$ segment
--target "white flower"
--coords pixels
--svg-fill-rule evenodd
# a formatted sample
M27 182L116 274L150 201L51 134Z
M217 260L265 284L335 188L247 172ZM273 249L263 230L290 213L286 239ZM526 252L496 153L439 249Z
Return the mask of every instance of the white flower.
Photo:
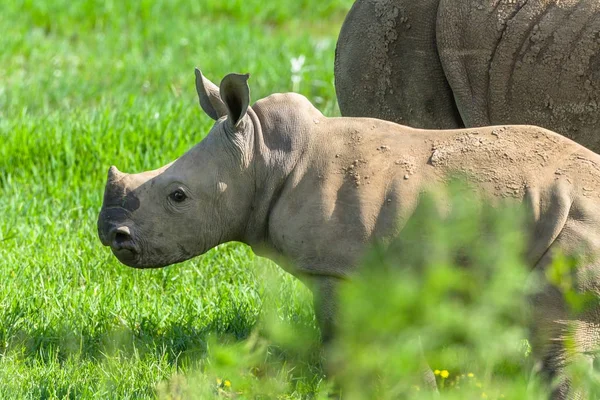
M297 74L301 72L304 65L305 60L305 56L304 55L300 55L300 56L296 58L294 57L291 58L291 70L292 74Z
M299 91L299 87L301 80L301 75L303 68L305 60L305 55L301 55L298 57L292 57L290 61L291 63L291 73L292 89L295 93Z

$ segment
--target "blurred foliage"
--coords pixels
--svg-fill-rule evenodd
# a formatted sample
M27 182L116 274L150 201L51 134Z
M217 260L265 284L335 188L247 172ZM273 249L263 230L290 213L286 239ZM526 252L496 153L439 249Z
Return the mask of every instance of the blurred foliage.
M326 348L325 369L333 375L320 375L306 366L318 365L319 345L307 328L267 317L249 341L242 344L215 343L201 374L174 377L159 390L162 398L176 398L182 382L197 382L196 376L204 378L204 395L211 393L216 397L255 398L294 398L299 382L321 379L313 398L375 399L548 399L553 384L544 381L537 371L536 358L529 343L529 323L528 298L542 288L539 281L531 280L531 270L524 262L526 212L508 201L496 207L466 193L472 193L458 181L454 181L444 195L450 199L448 207L440 208L439 195L425 194L397 241L377 246L366 256L359 274L341 289L341 319L336 339L331 347ZM567 374L575 386L595 399L600 388L598 369L591 369L588 360L575 358ZM558 256L547 275L561 273L570 261ZM439 393L427 387L423 374L428 370L433 373ZM573 295L573 287L561 287L566 299ZM229 385L225 388L215 384L218 379L227 379ZM179 398L195 398L192 390ZM294 377L296 369L302 371L300 380Z

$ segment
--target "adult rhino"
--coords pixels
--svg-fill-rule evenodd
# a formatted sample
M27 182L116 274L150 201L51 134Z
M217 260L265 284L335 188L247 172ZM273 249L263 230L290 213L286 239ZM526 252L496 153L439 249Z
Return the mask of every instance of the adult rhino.
M132 174L121 173L114 166L109 169L102 208L98 220L98 236L123 264L138 268L162 267L195 257L224 242L239 241L250 245L257 254L269 257L307 284L314 294L316 314L325 338L332 336L336 313L335 290L341 281L352 277L368 246L375 242L385 244L400 236L414 214L423 190L434 189L458 173L464 175L474 190L491 200L509 198L529 208L531 236L525 255L532 270L544 271L558 251L568 255L585 255L573 275L574 287L598 298L600 290L600 156L568 139L537 126L513 126L439 131L415 129L380 120L364 118L326 118L305 97L292 93L271 95L250 106L248 75L230 74L217 87L196 70L196 85L201 107L216 123L205 138L180 158L156 170ZM547 339L544 346L535 349L550 377L561 371L569 357L562 343L566 332L574 329L572 348L584 353L596 349L600 340L600 318L596 308L576 315L570 314L560 293L550 286L535 299L534 327ZM568 388L564 384L556 396L562 399Z
M335 81L341 115L375 117L421 128L442 129L509 124L534 124L558 132L595 151L600 151L600 1L594 0L357 0L348 14L340 32L335 58Z

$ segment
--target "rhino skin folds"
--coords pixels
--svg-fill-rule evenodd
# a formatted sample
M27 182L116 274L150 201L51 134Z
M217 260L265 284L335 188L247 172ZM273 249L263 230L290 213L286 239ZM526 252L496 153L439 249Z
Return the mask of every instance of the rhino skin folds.
M595 151L600 152L600 5L596 0L363 0L357 0L344 22L337 44L335 67L336 92L342 115L380 118L416 127L443 129L510 124L528 124L542 126L562 134Z

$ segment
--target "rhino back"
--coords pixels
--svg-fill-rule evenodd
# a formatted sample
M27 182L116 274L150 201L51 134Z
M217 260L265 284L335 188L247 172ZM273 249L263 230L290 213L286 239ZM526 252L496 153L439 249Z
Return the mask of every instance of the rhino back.
M551 206L553 197L568 198L581 197L598 198L600 183L600 157L572 141L542 128L530 126L493 127L440 131L414 129L379 120L363 118L325 118L310 132L313 140L309 149L290 174L271 211L269 222L270 239L274 247L305 273L346 276L357 263L369 244L375 240L385 244L397 237L417 206L420 194L425 190L434 189L458 175L463 177L485 196L495 201L510 200L520 202L527 201L537 217L534 229L538 230L537 242L533 243L530 258L537 260L553 241L565 222L559 216L568 214L570 202L560 202L558 212Z
M407 125L433 129L462 127L462 122L455 106L452 93L443 72L435 42L435 29L437 10L439 0L357 0L344 21L337 44L335 62L335 85L341 113L346 116L379 118Z
M600 137L596 132L599 121L598 108L600 81L600 4L593 0L526 0L483 2L475 0L441 0L440 4L437 29L438 46L443 67L456 99L456 103L467 126L507 124L530 124L542 126L565 135L592 149L600 150Z

